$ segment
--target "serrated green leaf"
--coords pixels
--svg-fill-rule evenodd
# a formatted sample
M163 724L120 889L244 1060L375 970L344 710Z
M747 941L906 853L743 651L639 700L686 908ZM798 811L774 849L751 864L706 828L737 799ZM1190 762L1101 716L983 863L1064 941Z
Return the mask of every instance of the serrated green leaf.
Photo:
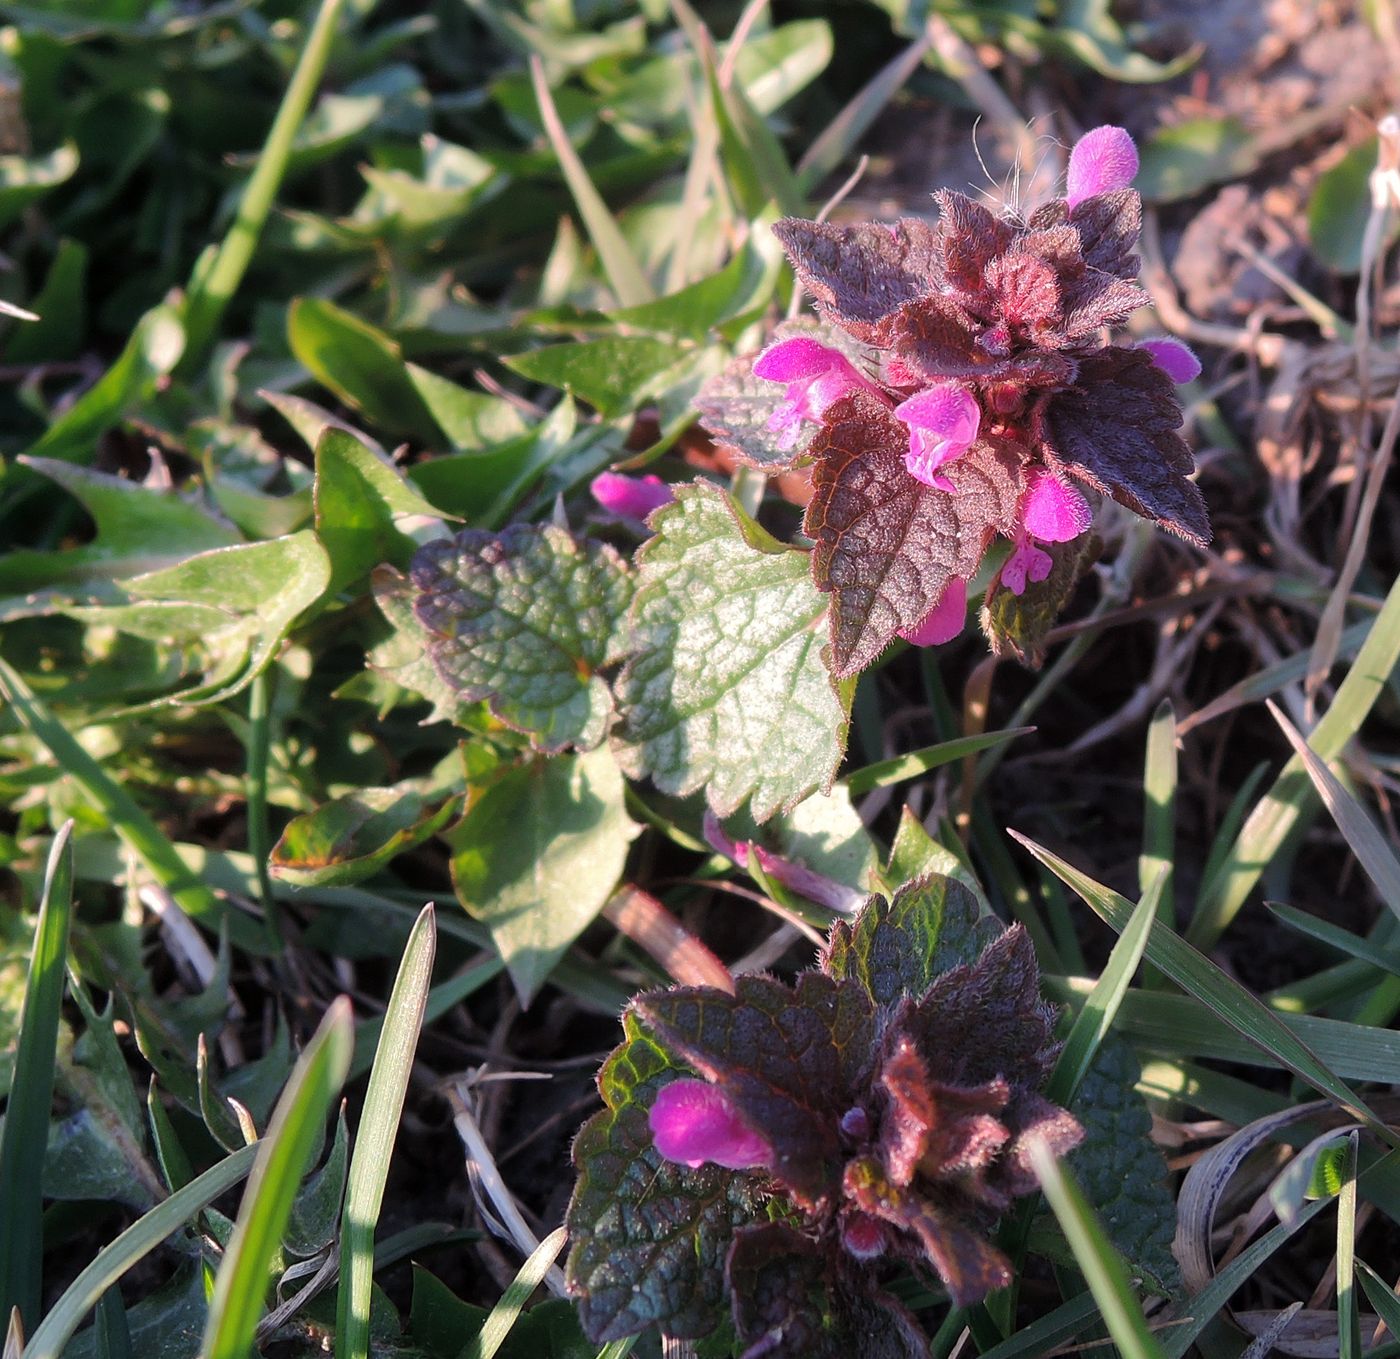
M1147 1286L1168 1296L1180 1286L1179 1270L1170 1247L1176 1230L1176 1208L1164 1159L1151 1138L1151 1116L1135 1085L1142 1072L1130 1046L1111 1034L1101 1042L1095 1059L1084 1075L1071 1108L1085 1129L1085 1140L1067 1159L1113 1244Z
M656 536L643 548L632 620L632 656L616 684L622 722L619 733L620 758L630 775L650 775L663 791L683 796L704 786L711 808L724 817L748 800L759 822L832 782L842 756L849 713L849 690L833 682L823 661L825 601L811 583L806 554L779 545L712 486L698 483L678 488L676 503L657 512L652 524Z
M458 809L459 799L428 798L410 786L359 789L289 821L270 856L273 876L300 886L338 885L356 882L373 874L399 854L427 840L445 826Z
M607 420L635 409L658 391L663 377L694 352L692 347L669 339L634 335L609 335L596 339L561 343L503 358L503 362L522 377L566 391L593 406Z
M382 567L372 574L373 593L380 612L392 628L390 636L368 650L367 667L392 683L428 701L433 708L426 721L460 721L468 708L441 677L424 650L421 626L414 615L413 604L416 594L407 578L391 567Z
M607 1107L584 1126L574 1144L573 1158L580 1175L566 1216L572 1243L565 1271L570 1290L579 1300L580 1321L595 1344L635 1334L654 1324L668 1335L693 1339L713 1330L723 1305L725 1258L736 1227L760 1218L760 1207L747 1179L709 1164L693 1170L662 1159L654 1147L647 1111L660 1088L678 1075L688 1074L645 1029L636 1015L628 1012L623 1021L627 1040L610 1056L599 1075L599 1088Z
M599 913L617 884L635 827L624 811L624 781L610 752L604 747L585 754L532 760L505 773L473 803L464 819L445 836L453 852L452 869L456 894L470 913L487 925L523 1000L529 1002L573 940Z
M418 515L438 519L440 512L424 499L394 466L344 430L327 428L316 445L314 502L316 531L331 561L330 593L336 593L362 579L374 567L385 562L405 566L416 545L395 526L399 516Z
M959 881L939 874L930 874L903 885L888 904L874 897L853 923L837 922L827 946L825 969L838 978L854 978L881 1007L895 1004L901 996L922 997L936 977L954 966L976 962L988 944L1001 933L1001 924L983 910L975 895Z
M417 593L413 611L425 635L426 651L443 682L464 702L488 700L493 712L512 728L528 734L537 749L554 754L569 747L594 748L604 739L613 718L612 694L598 670L621 659L623 624L632 592L631 573L613 548L551 526L514 525L499 536L475 529L419 550L410 574Z

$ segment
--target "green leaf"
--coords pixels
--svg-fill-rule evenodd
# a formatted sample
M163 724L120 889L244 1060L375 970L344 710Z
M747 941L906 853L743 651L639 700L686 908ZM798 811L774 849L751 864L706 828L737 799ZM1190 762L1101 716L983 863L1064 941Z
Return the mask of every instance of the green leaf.
M743 810L725 823L725 832L737 840L754 840L779 855L859 892L869 892L877 864L877 847L853 805L845 785L837 784L829 794L813 796L798 804L792 811L771 818L762 828Z
M340 1275L335 1343L337 1359L366 1359L369 1343L371 1289L374 1269L374 1237L428 996L436 947L436 917L431 904L422 910L407 941L379 1036L351 1164L340 1239Z
M1154 83L1170 79L1193 66L1204 49L1200 43L1169 62L1158 62L1134 50L1111 12L1110 0L1061 0L1056 9L1056 22L1048 36L1052 47L1062 48L1096 72L1121 82Z
M16 327L6 342L3 350L6 363L33 363L58 361L77 358L85 338L87 293L86 281L89 252L80 241L64 238L59 243L42 285L30 301L29 308L39 316L40 321Z
M428 721L462 721L468 709L441 677L424 649L422 629L412 609L416 593L407 578L392 568L383 566L372 574L375 604L392 629L390 636L370 649L366 657L369 668L392 683L428 701L433 706Z
M296 298L288 312L288 340L295 356L317 380L362 414L376 427L430 446L438 440L436 426L409 375L398 345L388 336L364 320L323 298Z
M1068 1156L1068 1165L1077 1176L1110 1241L1149 1288L1169 1296L1180 1285L1179 1270L1171 1249L1176 1227L1176 1206L1165 1161L1151 1138L1151 1114L1135 1087L1141 1071L1130 1045L1111 1035L1103 1039L1070 1107L1085 1130L1084 1142ZM1047 1097L1057 1101L1057 1096L1047 1089Z
M13 1076L4 1120L0 1127L0 1238L0 1317L9 1318L14 1307L28 1331L38 1325L42 1286L42 1173L52 1102L72 900L73 865L71 820L60 829L52 844L47 865L20 1020Z
M572 1243L565 1270L570 1291L578 1300L582 1329L596 1344L632 1335L652 1326L679 1338L696 1338L713 1330L724 1303L724 1262L736 1227L760 1218L759 1200L746 1178L708 1164L693 1170L662 1159L654 1147L647 1112L661 1086L687 1071L648 1033L634 1012L623 1015L626 1040L608 1059L597 1078L606 1108L586 1123L573 1144L573 1160L580 1173L566 1219Z
M409 786L366 788L334 800L289 822L270 855L273 876L298 886L344 885L373 875L400 853L419 845L443 828L459 810L459 799L429 798Z
M833 682L823 662L825 601L809 580L807 554L780 546L715 487L698 483L677 488L677 502L657 512L652 525L656 535L641 551L638 590L632 616L634 652L618 681L620 760L634 778L649 774L663 791L684 796L704 786L711 808L726 817L748 799L756 821L793 807L818 787L829 787L842 759L849 712L849 688Z
M957 965L975 963L987 945L1002 932L999 923L984 910L974 894L959 881L939 874L930 874L901 886L890 903L873 897L853 922L838 922L830 933L825 966L833 977L856 979L880 1006L893 1005L901 996L922 997L937 976Z
M302 1259L316 1256L334 1241L340 1217L347 1173L348 1137L344 1111L342 1106L330 1151L324 1163L304 1181L297 1193L287 1225L282 1236L282 1244L287 1252Z
M949 740L853 770L840 782L854 796L915 778L931 770L1003 744L1019 736L1035 732L1035 727L1020 727L981 733Z
M363 579L372 568L386 561L403 567L413 553L415 543L395 527L395 518L410 515L438 518L439 512L390 464L353 436L338 428L326 428L315 448L315 529L330 558L332 571L328 592L335 594Z
M1254 169L1260 159L1254 139L1239 120L1227 117L1190 120L1158 131L1142 148L1140 170L1133 183L1146 200L1161 202L1190 198L1213 184L1241 177Z
M508 367L529 380L562 389L592 405L604 419L611 419L633 410L658 393L663 381L677 365L695 353L692 346L668 339L642 335L609 335L594 339L556 344L501 359Z
M297 1063L260 1142L232 1236L215 1279L208 1320L200 1352L207 1359L246 1359L252 1350L255 1328L262 1314L271 1261L290 1214L299 1181L312 1154L323 1138L325 1119L346 1075L353 1044L350 1002L343 997L333 1003Z
M1363 241L1372 207L1370 178L1377 165L1378 138L1372 137L1348 151L1343 159L1319 177L1308 203L1307 218L1309 239L1313 252L1324 265L1340 273L1355 274L1361 269ZM1387 240L1392 244L1400 232L1400 221L1392 220Z
M480 1330L467 1344L462 1352L461 1359L493 1359L511 1332L527 1300L543 1281L566 1240L566 1228L560 1227L543 1239L531 1254L484 1321Z
M332 577L329 557L313 532L307 530L278 539L206 551L172 566L122 582L137 599L172 601L221 610L226 623L208 639L210 662L202 687L179 695L181 702L214 702L236 694L271 662L296 619L323 596Z
M453 852L452 869L456 893L471 915L487 924L523 1001L529 1002L573 940L599 913L617 884L635 827L624 811L624 781L610 752L604 747L587 754L535 759L508 771L479 796L461 822L445 836Z
M30 203L71 178L78 167L79 156L77 147L70 142L66 142L47 154L30 158L12 154L0 156L0 227L10 225Z
M1065 543L1045 544L1044 549L1052 559L1052 568L1044 580L1027 582L1020 596L1002 586L999 575L986 592L980 617L981 625L994 654L1000 657L1013 656L1031 669L1037 669L1044 663L1046 638L1073 595L1081 578L1097 556L1101 545L1095 534L1087 533Z
M610 687L598 672L621 659L625 640L623 627L633 584L624 562L610 546L575 537L555 526L514 525L499 536L475 529L425 547L415 556L410 576L417 593L413 611L426 636L425 649L442 680L463 702L489 700L493 713L513 728L529 735L535 748L555 754L569 747L594 748L604 739L612 722L613 706Z
M529 426L516 406L503 398L463 387L412 362L406 365L408 377L454 450L485 450L529 433Z

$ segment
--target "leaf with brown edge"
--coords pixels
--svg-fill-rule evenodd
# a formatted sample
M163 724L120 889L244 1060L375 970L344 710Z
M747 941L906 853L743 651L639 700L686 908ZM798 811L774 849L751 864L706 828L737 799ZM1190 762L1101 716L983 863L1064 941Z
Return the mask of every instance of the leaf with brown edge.
M800 281L812 293L823 313L861 340L873 339L877 322L906 303L930 290L937 252L933 229L919 219L902 218L891 228L872 222L843 226L786 217L772 228L787 254Z
M1076 385L1043 400L1034 421L1041 452L1050 468L1082 480L1134 511L1204 549L1212 534L1203 495L1187 475L1195 469L1191 451L1177 431L1183 419L1172 382L1145 351L1110 347L1082 358Z
M1094 533L1085 533L1067 542L1046 544L1042 548L1052 559L1052 569L1044 581L1028 581L1022 594L1017 595L996 581L988 589L980 615L981 627L997 657L1012 655L1031 669L1039 669L1045 659L1045 640L1089 565L1096 559L1102 548L1101 540Z
M962 1220L911 1189L902 1188L890 1181L874 1158L866 1157L848 1162L843 1183L847 1196L865 1211L915 1235L956 1306L969 1306L1011 1281L1011 1267L1005 1256Z
M800 1203L812 1208L839 1193L842 1146L837 1128L874 1061L875 1022L872 1001L860 986L807 971L790 987L764 975L739 978L734 995L704 986L646 993L634 1002L639 1017L664 1045L721 1088L745 1124L762 1132L774 1150L770 1171Z
M1024 483L1025 450L1007 440L982 440L941 470L956 487L952 494L926 486L908 474L904 460L909 431L881 401L858 391L829 407L822 429L812 444L814 495L806 513L805 530L817 542L811 565L818 589L832 593L831 626L833 670L838 677L850 676L874 661L900 630L912 628L922 620L952 579L972 576L994 531L1011 532Z

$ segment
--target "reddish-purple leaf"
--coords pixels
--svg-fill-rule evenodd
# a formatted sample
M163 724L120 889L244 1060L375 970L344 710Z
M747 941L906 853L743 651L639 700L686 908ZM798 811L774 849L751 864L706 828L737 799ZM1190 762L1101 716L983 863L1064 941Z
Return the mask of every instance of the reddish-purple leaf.
M1198 546L1205 547L1211 535L1203 496L1187 475L1195 468L1190 450L1177 431L1183 419L1171 380L1144 351L1110 347L1083 358L1076 386L1044 399L1038 411L1036 431L1042 455L1053 470L1067 472Z

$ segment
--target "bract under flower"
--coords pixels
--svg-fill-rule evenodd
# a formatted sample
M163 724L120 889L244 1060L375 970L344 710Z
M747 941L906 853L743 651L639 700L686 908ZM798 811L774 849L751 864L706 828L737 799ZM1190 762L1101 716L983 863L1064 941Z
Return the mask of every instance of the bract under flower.
M767 1141L741 1121L723 1090L702 1080L682 1078L668 1084L659 1092L648 1116L656 1149L665 1159L694 1168L709 1162L731 1169L749 1169L768 1165L773 1152Z
M910 429L910 445L905 461L910 474L926 485L950 492L955 488L950 480L937 474L938 468L963 454L976 439L980 425L981 413L976 399L967 389L955 383L940 383L910 397L896 407L895 413Z
M1092 130L1079 139L1072 150L1068 163L1066 200L1071 209L1086 198L1130 187L1139 170L1139 159L1134 140L1124 128L1105 124Z
M917 626L899 633L902 638L916 646L939 645L950 641L960 633L966 620L967 600L967 581L956 578L949 583L934 606Z
M772 414L768 424L769 430L780 434L780 447L793 447L800 438L804 422L819 423L826 408L857 386L880 396L879 389L860 374L843 354L807 336L796 336L771 345L753 364L753 374L762 379L787 383L785 399Z
M652 511L672 501L674 497L671 488L657 476L650 474L643 477L634 477L612 472L602 472L590 482L590 490L594 498L603 509L622 517L644 520Z

